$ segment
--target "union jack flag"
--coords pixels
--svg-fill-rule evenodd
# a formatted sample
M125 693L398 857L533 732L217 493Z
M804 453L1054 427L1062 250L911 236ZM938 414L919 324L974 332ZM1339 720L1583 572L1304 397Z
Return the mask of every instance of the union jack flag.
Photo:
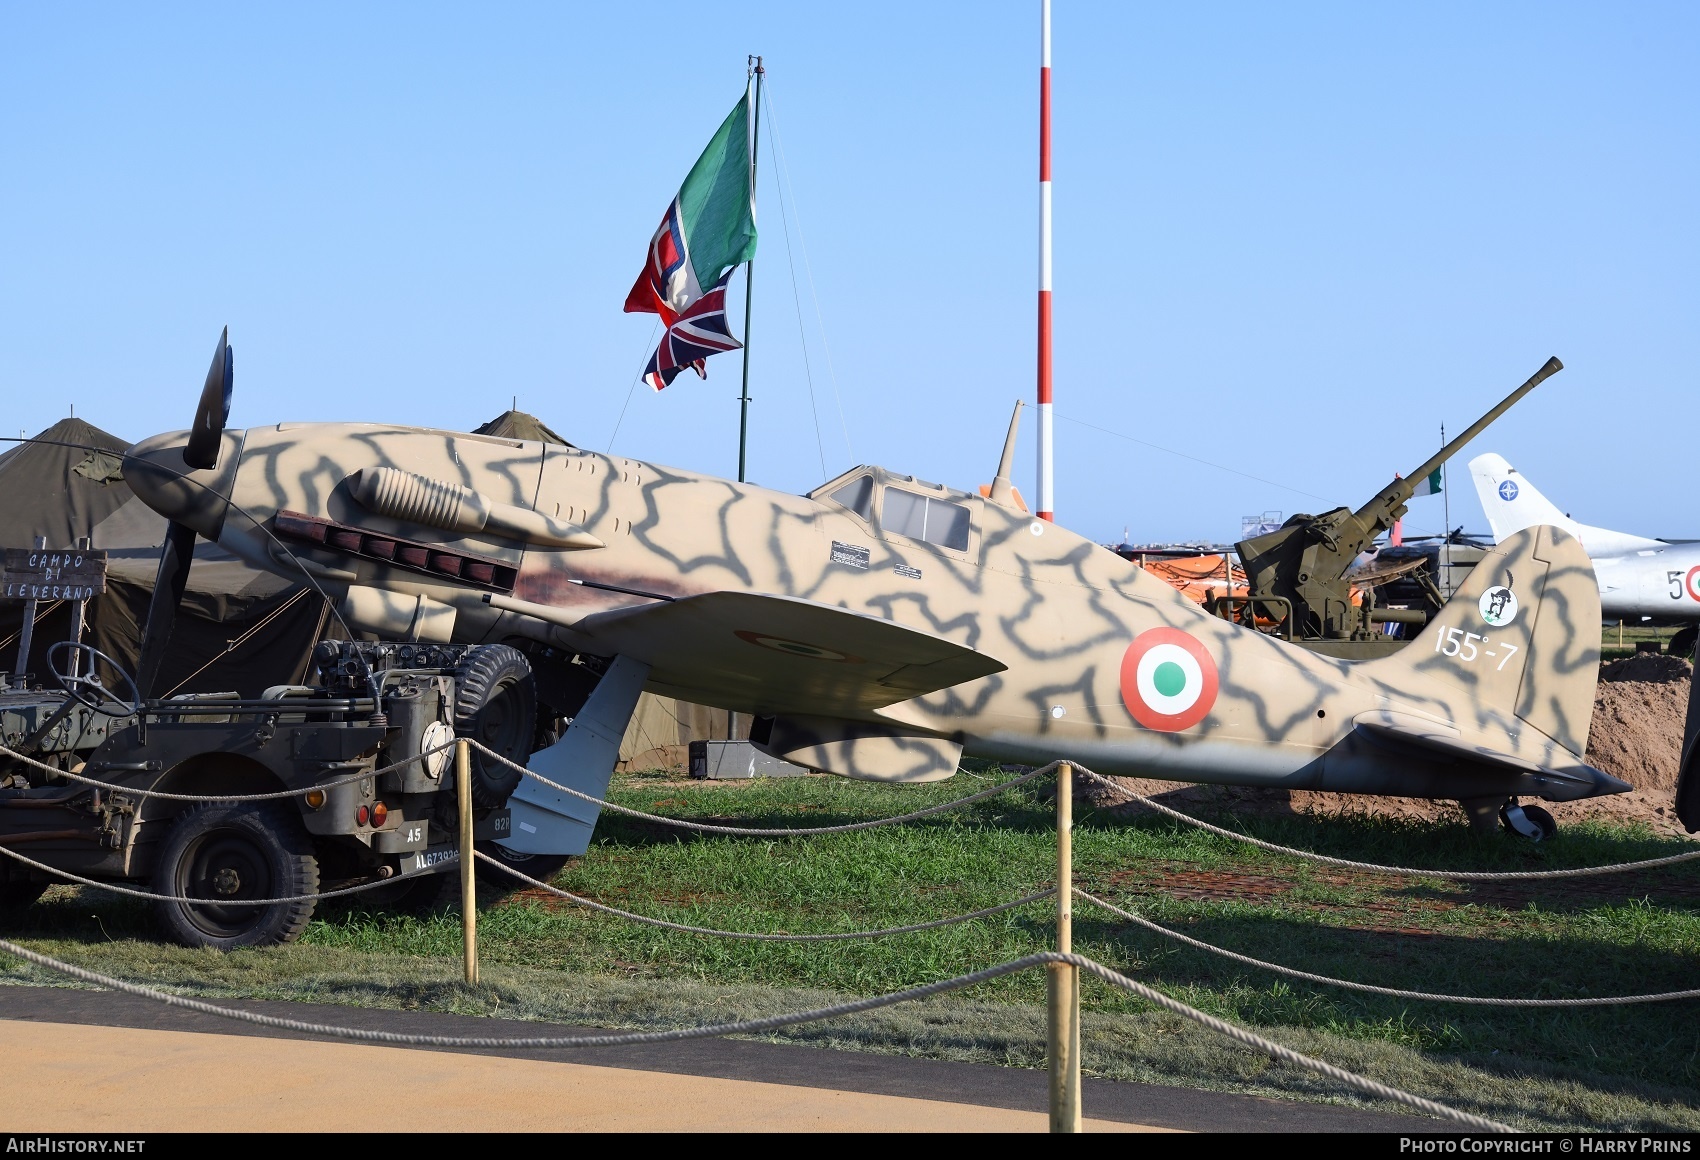
M680 220L679 201L675 197L652 239L645 265L629 293L624 306L625 312L649 312L661 314L664 324L671 326L685 309L702 296L702 288L697 284Z
M669 385L688 366L701 378L706 378L706 359L709 355L739 349L742 345L730 335L725 314L725 293L732 270L728 270L715 285L689 305L669 323L661 341L646 367L643 380L658 391Z

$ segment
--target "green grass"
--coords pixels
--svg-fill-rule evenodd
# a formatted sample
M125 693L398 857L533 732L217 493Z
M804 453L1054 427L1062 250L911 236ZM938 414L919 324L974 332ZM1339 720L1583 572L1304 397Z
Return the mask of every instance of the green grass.
M877 940L823 944L749 944L672 932L522 897L480 916L485 986L467 990L456 981L461 937L455 916L406 917L349 905L323 908L299 946L221 956L159 945L144 906L58 888L6 931L33 947L124 976L212 993L448 1009L624 1026L667 1026L788 1009L913 986L1051 946L1052 909L1044 902L957 927ZM1486 995L1567 997L1684 989L1700 981L1700 865L1544 887L1485 887L1344 873L1273 855L1152 817L1118 818L1084 810L1074 841L1079 884L1206 941L1306 970L1402 988ZM1129 928L1083 903L1075 918L1075 948L1207 1011L1260 1029L1279 1041L1442 1100L1532 1127L1700 1128L1700 1002L1562 1012L1486 1009L1390 1000L1290 982ZM556 884L611 904L676 921L737 930L807 932L896 926L996 904L1055 882L1052 804L1032 785L952 814L900 827L806 839L708 839L605 815L590 853L563 871ZM1473 836L1464 826L1428 826L1382 819L1238 818L1257 836L1358 860L1454 868L1556 868L1659 856L1682 846L1642 829L1576 824L1543 845ZM1107 986L1085 984L1086 1068L1096 1074L1315 1098L1338 1097L1333 1086L1266 1061ZM1029 971L950 998L787 1033L800 1041L1032 1066L1043 1064L1043 975ZM893 787L820 777L685 786L656 774L617 778L616 800L660 813L761 825L820 825L900 813L985 786L968 773L936 786ZM40 981L43 973L14 963L7 977Z

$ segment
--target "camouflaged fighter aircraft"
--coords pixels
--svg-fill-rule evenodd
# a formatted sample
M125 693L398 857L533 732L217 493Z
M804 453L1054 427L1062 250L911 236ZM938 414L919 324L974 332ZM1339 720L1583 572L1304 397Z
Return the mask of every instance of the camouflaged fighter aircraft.
M621 734L641 689L754 716L753 741L766 752L823 772L903 783L950 777L963 755L1035 764L1068 757L1104 774L1458 800L1479 826L1503 823L1537 840L1553 830L1550 815L1517 799L1575 800L1630 788L1584 762L1598 662L1599 596L1590 561L1571 534L1545 525L1507 536L1411 646L1390 658L1348 664L1217 618L1102 546L1026 512L1009 479L1019 409L984 497L871 466L856 467L803 496L569 447L381 423L290 423L228 431L229 362L222 343L191 431L158 435L132 448L123 468L131 488L174 523L172 541L182 559L198 533L258 566L291 576L304 569L335 596L349 625L392 639L512 643L531 658L540 699L571 723L558 742L531 755L533 770L598 797L605 791ZM526 780L512 795L516 853L582 853L596 818L595 808ZM177 583L168 546L159 591Z

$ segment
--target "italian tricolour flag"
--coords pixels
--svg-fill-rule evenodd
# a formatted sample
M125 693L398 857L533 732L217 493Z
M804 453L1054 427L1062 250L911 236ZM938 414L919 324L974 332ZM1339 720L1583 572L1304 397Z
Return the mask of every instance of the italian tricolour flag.
M757 246L749 139L750 93L748 88L691 169L652 238L646 263L623 306L626 311L659 313L668 330L644 377L658 390L688 366L705 376L704 359L711 353L740 348L725 325L723 288L732 268L753 258Z
M1442 482L1443 468L1436 468L1432 473L1415 482L1412 492L1412 496L1418 496L1438 494L1442 491Z

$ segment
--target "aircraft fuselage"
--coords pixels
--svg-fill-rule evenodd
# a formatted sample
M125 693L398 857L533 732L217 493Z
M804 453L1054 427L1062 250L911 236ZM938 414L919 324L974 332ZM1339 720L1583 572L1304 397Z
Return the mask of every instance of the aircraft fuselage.
M657 598L740 591L812 602L903 625L1003 662L1004 671L882 704L836 705L830 715L909 734L954 739L970 755L1035 764L1068 756L1102 772L1193 781L1453 798L1522 794L1562 799L1615 791L1622 784L1544 779L1534 771L1577 764L1587 737L1587 719L1541 730L1511 711L1512 697L1472 699L1522 671L1536 616L1498 630L1479 620L1411 646L1434 653L1398 667L1338 662L1211 616L1159 580L1084 537L1004 505L874 468L857 468L806 497L570 447L380 424L284 424L227 433L217 469L188 473L173 459L183 435L162 435L133 448L126 474L146 501L257 566L295 578L304 566L333 599L367 591L452 611L434 619L401 608L402 624L433 624L459 642L530 639L595 654L599 637L574 625L606 612L652 606ZM766 636L759 617L725 632L714 657L670 665L666 648L650 645L650 690L762 718L797 711L784 697L740 685L737 674L775 648L843 667L861 660L850 651ZM1526 771L1383 745L1356 725L1370 719L1419 723L1528 765ZM1584 666L1598 645L1546 618L1540 628ZM385 503L415 519L375 511L369 474L383 467L399 473Z

